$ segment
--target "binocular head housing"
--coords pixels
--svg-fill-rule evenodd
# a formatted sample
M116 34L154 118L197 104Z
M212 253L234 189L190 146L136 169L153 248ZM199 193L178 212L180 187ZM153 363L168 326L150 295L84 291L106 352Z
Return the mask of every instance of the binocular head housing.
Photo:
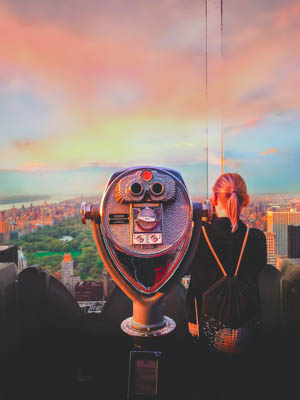
M97 247L105 266L112 277L119 286L133 301L133 317L126 329L128 334L129 326L140 333L143 329L149 331L165 328L167 318L157 314L161 314L158 310L159 301L183 275L188 267L187 262L183 267L182 262L191 250L190 244L195 232L195 221L198 228L205 211L201 203L192 203L183 179L177 171L165 168L145 166L119 170L112 175L107 184L103 194L100 206L94 205L88 206L83 202L81 210L82 221L88 218L92 219L92 226ZM209 201L206 205L208 212L209 206Z

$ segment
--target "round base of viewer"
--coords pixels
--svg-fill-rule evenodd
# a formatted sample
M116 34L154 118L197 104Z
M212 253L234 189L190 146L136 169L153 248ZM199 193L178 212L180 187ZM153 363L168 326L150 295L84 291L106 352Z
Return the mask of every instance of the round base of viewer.
M142 328L134 328L134 324L133 317L130 317L125 320L121 323L121 328L127 335L141 337L153 337L166 335L175 329L176 325L175 321L170 318L166 316L163 316L165 324L162 328L158 328L156 329L146 325Z

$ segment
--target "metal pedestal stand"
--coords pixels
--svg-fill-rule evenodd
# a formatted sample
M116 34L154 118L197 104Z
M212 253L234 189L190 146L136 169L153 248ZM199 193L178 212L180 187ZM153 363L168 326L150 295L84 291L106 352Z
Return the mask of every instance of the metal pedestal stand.
M134 322L134 316L123 321L120 328L128 335L133 336L134 340L133 348L130 352L129 365L128 388L127 397L130 400L153 400L158 398L159 390L159 361L162 355L162 351L159 348L159 337L166 335L175 329L176 325L175 321L165 315L159 323L151 325L142 325Z

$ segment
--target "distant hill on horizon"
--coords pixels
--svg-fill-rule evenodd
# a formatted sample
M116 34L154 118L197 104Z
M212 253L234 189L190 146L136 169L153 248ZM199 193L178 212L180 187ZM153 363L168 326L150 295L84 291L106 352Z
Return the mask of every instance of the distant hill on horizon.
M26 202L42 200L49 200L51 197L51 195L47 194L42 194L40 195L22 195L4 196L0 196L0 204L6 204L15 203Z

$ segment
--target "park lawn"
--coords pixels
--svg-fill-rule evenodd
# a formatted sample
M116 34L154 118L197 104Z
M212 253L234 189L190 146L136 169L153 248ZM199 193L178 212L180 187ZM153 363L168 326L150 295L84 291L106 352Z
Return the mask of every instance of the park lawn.
M42 251L38 251L40 252L36 252L35 255L37 258L41 258L46 256L61 255L63 257L65 253L63 252L54 252ZM83 253L80 251L71 251L67 253L71 253L72 258L74 258L79 256Z

